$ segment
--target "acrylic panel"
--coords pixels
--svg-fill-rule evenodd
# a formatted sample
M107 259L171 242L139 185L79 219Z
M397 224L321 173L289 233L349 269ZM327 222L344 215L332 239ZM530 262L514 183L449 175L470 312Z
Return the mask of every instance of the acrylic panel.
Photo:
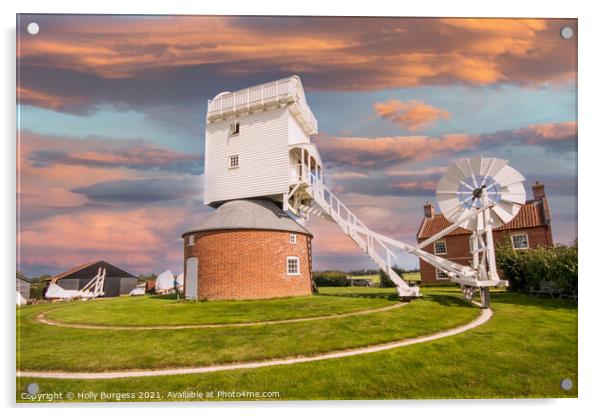
M16 402L136 402L577 397L577 19L257 16L202 16L21 14L17 16L17 296Z

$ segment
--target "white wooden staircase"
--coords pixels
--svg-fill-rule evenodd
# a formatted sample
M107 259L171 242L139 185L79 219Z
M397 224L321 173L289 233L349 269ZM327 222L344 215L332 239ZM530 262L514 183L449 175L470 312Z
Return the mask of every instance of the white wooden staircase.
M296 206L289 206L293 210L306 217L310 214L332 221L338 224L346 235L350 237L378 266L395 284L400 297L419 297L419 288L408 284L392 269L393 261L397 256L378 234L371 231L312 173L307 172L307 181L302 181L293 188L296 198L290 193L290 198L296 201Z
M291 185L291 192L285 196L286 208L298 215L306 217L310 214L332 221L339 225L345 234L351 238L378 266L396 285L399 296L403 298L411 298L420 296L419 286L411 286L398 275L393 269L393 262L397 257L393 250L405 251L415 255L447 274L453 282L463 285L480 287L499 286L499 280L488 280L482 277L476 269L456 263L423 250L426 246L462 225L469 218L481 215L489 206L476 209L431 238L415 246L402 242L372 231L353 214L314 174L306 169L301 169L301 174L296 182Z

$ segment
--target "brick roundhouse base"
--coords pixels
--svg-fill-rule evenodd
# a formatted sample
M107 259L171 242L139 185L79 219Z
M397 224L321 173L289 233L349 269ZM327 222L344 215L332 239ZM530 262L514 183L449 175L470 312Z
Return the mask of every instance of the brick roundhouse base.
M199 299L220 300L264 299L271 298L308 295L312 294L311 287L311 236L295 232L298 241L293 245L290 241L291 232L286 231L250 229L252 230L222 230L191 232L184 235L185 260L191 257L198 257L197 291ZM300 261L300 275L287 275L287 256L298 256ZM194 235L194 246L189 245L189 235Z

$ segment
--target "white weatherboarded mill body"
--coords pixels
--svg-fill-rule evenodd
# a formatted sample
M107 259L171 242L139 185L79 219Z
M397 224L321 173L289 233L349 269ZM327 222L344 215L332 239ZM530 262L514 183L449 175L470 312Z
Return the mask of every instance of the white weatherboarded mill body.
M491 232L493 223L490 219L498 204L510 204L508 213L504 215L503 222L510 221L524 202L523 177L502 160L478 157L462 160L453 165L442 180L445 189L438 193L446 205L443 214L451 218L452 224L436 236L438 238L469 222L474 224L473 266L461 265L423 250L425 243L413 246L372 231L357 218L324 184L324 166L315 144L311 143L310 136L318 132L317 121L307 103L299 76L294 76L232 92L222 92L209 102L206 122L204 203L215 208L226 202L238 199L262 198L274 201L285 211L304 218L313 214L336 223L394 282L401 297L408 298L419 296L419 288L408 284L392 268L397 257L393 250L400 250L412 253L449 275L451 279L465 287L480 288L484 306L488 306L488 287L508 285L497 276ZM465 290L465 294L472 296L473 290ZM495 194L498 198L494 201L488 196Z
M261 197L271 199L281 204L290 190L290 185L297 182L297 177L301 174L303 158L307 169L312 171L317 177L322 178L323 165L315 146L308 136L317 133L317 122L306 101L300 79L296 76L288 78L256 86L232 93L221 93L208 103L205 148L205 189L204 200L206 205L215 206L230 200Z

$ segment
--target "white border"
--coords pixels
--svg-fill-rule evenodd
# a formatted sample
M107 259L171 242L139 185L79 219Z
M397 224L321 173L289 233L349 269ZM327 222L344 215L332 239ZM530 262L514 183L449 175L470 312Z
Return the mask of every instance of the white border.
M193 2L168 2L156 0L141 2L124 2L120 0L105 0L96 3L71 0L21 0L17 2L3 2L1 18L4 25L2 95L1 107L5 130L2 153L2 173L4 197L0 227L4 231L0 249L0 262L3 266L4 276L11 276L15 271L15 204L15 158L16 148L13 140L15 129L14 91L15 85L15 13L35 12L104 13L223 14L288 14L414 16L579 17L579 189L598 189L598 167L602 146L599 116L601 58L598 52L602 29L596 2L574 2L554 0L543 2L526 2L522 0L507 0L502 3L465 0L446 1L396 2L377 0L366 2L305 0L300 2L230 0L226 2L197 1ZM351 401L346 402L240 403L221 404L211 403L179 404L177 411L182 415L199 415L198 407L203 407L202 413L239 414L244 407L245 413L261 415L305 415L309 406L312 413L332 414L335 408L344 408L347 415L363 415L373 407L378 407L380 412L391 412L394 406L397 413L464 415L468 412L485 413L490 416L543 411L550 415L591 413L602 405L599 383L602 366L602 345L599 324L601 309L597 307L602 289L596 285L598 276L596 239L598 234L599 202L594 200L596 193L580 192L579 199L580 278L579 327L579 400L512 400L376 402ZM14 404L14 315L12 289L3 291L4 337L1 386L5 414L33 414L34 408L14 409ZM143 407L120 404L106 406L86 404L86 412L89 416L106 415L108 409L127 409L129 414L162 415L175 404L153 404ZM80 406L39 406L38 411L47 415L81 415ZM5 284L12 285L13 279L5 279Z

